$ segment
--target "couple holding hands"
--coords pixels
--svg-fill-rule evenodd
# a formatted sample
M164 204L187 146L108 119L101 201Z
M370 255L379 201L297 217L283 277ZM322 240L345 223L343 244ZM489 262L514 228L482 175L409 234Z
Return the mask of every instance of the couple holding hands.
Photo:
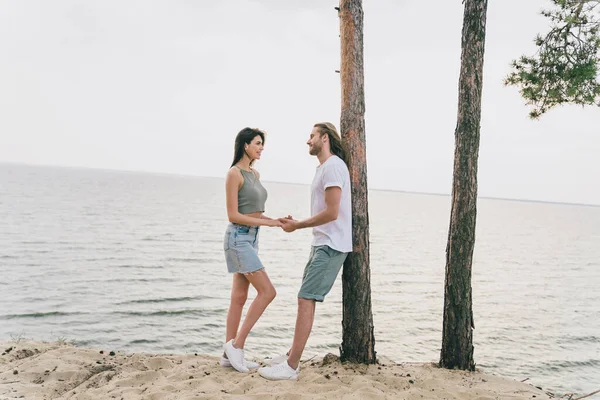
M259 230L261 226L280 227L287 232L305 228L313 228L313 237L309 259L304 270L302 282L298 295L298 311L292 345L286 354L273 358L270 366L257 369L262 377L273 380L284 380L297 379L299 372L299 363L313 325L316 302L322 302L331 289L347 255L352 251L352 225L350 179L340 136L332 123L319 123L314 125L307 143L310 154L317 157L319 162L311 187L311 218L299 221L290 217L273 219L264 215L267 192L260 182L260 175L252 166L255 160L260 159L265 143L265 133L257 129L243 128L236 137L233 164L226 177L226 199L229 224L225 233L224 248L228 271L233 275L231 298L226 325L226 341L220 363L223 367L232 367L240 372L248 372L259 365L244 359L245 342L250 331L267 307L276 296L276 292L258 256ZM250 284L256 289L257 295L251 304L240 329L241 316Z

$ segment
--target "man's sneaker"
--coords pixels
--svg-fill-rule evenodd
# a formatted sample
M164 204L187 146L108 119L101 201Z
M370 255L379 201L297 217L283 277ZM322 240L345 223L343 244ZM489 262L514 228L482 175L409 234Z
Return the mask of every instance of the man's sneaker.
M299 372L299 367L295 370L288 365L287 361L285 362L274 366L259 368L258 373L264 378L271 380L297 380Z
M232 365L228 358L222 355L219 362L220 366L225 368L232 367ZM257 363L252 361L249 361L245 360L245 364L248 369L255 369L260 367L261 366Z
M287 353L274 357L275 358L265 360L265 363L271 366L274 366L282 363L287 361L288 357L288 355Z
M240 372L246 373L250 372L248 368L245 364L244 352L243 349L238 349L233 346L233 339L228 342L224 344L223 348L226 355L233 368Z

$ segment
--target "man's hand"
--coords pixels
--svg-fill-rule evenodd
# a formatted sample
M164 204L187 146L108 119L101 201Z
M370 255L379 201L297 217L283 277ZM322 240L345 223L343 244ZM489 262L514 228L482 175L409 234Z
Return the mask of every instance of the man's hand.
M285 218L280 218L279 221L282 225L281 226L283 230L289 233L293 232L294 231L298 228L298 221L294 220L291 216L289 216Z

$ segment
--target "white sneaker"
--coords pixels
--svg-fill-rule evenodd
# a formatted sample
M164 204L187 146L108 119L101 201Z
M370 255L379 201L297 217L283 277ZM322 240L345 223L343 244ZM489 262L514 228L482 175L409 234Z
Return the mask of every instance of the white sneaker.
M283 354L270 359L264 360L267 365L274 366L280 364L284 362L287 362L288 356L288 354Z
M222 355L219 362L220 366L225 368L232 367L232 365L228 358L227 358ZM248 369L255 369L260 367L261 366L257 363L252 361L245 360L245 364Z
M287 361L285 362L274 366L259 368L258 373L264 378L271 380L297 380L299 372L299 367L295 370L288 365Z
M246 373L250 372L248 368L245 364L244 352L243 349L238 349L233 346L233 338L230 341L224 344L223 348L226 355L230 363L233 368L240 372Z

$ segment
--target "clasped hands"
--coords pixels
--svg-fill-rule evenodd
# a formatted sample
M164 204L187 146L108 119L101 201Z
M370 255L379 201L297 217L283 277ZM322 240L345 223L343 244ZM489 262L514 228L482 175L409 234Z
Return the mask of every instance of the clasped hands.
M293 219L292 215L288 215L288 216L280 218L274 219L273 220L272 219L273 225L270 226L276 226L280 227L286 232L292 232L298 229L298 221Z

